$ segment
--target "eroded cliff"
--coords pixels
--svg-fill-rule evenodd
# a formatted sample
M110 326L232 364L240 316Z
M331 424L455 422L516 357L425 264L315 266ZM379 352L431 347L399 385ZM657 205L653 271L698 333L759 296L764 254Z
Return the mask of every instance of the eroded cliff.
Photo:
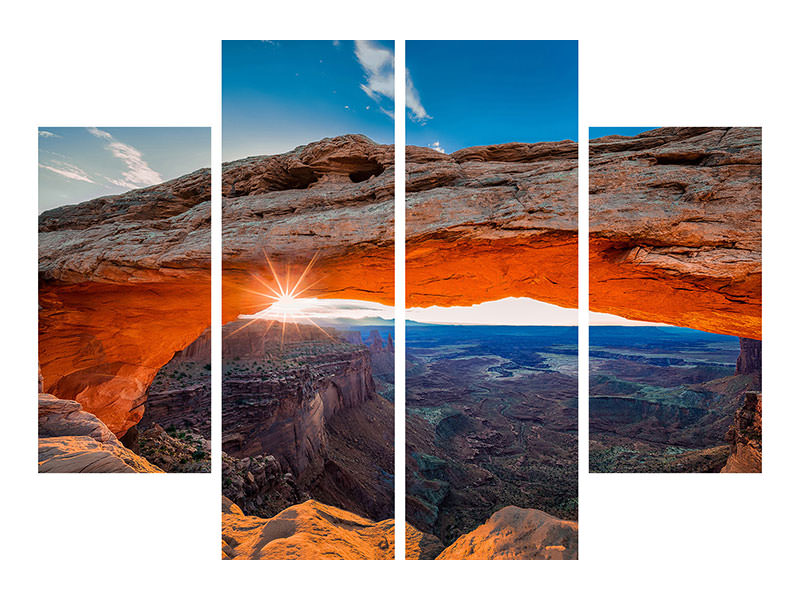
M381 519L391 515L393 500L393 406L376 392L371 367L370 350L363 344L354 344L339 338L334 330L324 331L310 325L289 324L285 330L273 321L241 320L223 326L223 450L232 458L276 463L266 471L288 474L298 494L288 492L283 477L271 476L265 480L278 498L259 504L247 494L234 493L255 515L272 517L276 507L285 508L282 500L305 495L372 518ZM231 469L231 484L237 470Z

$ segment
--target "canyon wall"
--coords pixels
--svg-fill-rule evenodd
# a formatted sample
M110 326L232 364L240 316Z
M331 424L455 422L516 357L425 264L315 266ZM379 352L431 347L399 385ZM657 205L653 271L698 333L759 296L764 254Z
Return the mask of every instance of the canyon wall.
M288 324L286 330L274 321L246 320L228 323L223 328L223 408L224 492L250 514L270 518L290 504L291 499L313 498L374 519L385 519L393 513L393 406L377 392L372 375L371 350L362 343L354 344L337 337L334 330L324 331L310 325Z
M747 392L744 396L744 402L734 415L734 422L727 435L727 439L730 443L730 455L725 466L722 468L722 472L760 473L762 468L762 394L754 392Z
M146 390L159 369L210 325L210 170L204 169L155 186L47 211L39 215L39 360L46 393L78 401L84 410L96 415L119 438L142 418Z
M269 454L274 456L283 467L299 475L319 456L326 443L325 422L342 409L361 406L375 394L368 348L343 343L326 345L324 337L310 326L300 326L301 334L318 336L321 343L301 358L291 353L294 348L294 330L287 337L285 350L276 346L281 334L276 327L267 333L270 322L258 321L237 333L243 322L228 323L223 330L223 344L225 359L223 422L223 450L232 456L241 457ZM274 373L238 365L248 359L276 363ZM240 342L237 338L256 340L267 347L251 355L242 350L253 345L252 341Z
M660 128L633 137L611 136L590 140L590 308L594 311L761 340L761 130L757 128Z
M137 426L137 430L144 430L156 424L165 429L178 429L195 431L207 440L211 439L211 329L207 328L199 337L183 350L176 352L167 364L161 368L148 389L143 417Z

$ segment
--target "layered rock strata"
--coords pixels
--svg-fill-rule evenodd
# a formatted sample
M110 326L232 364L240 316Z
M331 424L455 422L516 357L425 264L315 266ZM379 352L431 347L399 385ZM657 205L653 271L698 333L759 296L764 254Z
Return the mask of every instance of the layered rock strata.
M409 146L406 151L406 303L410 306L443 306L468 305L509 297L529 297L566 307L577 307L578 150L576 142L564 141L532 144L514 143L468 148L447 155L428 148Z
M39 412L38 468L40 473L113 472L122 473L147 472L162 472L160 469L123 446L112 432L95 416L81 409L80 404L74 401L61 399L46 393L40 393L38 398Z
M761 340L761 128L660 128L633 137L609 136L590 141L590 308L594 311Z
M281 278L287 271L293 279L316 257L306 296L314 296L324 293L325 297L371 300L393 305L394 275L394 146L376 144L363 135L346 135L322 140L280 155L252 157L223 164L223 318L225 322L267 306L262 281L274 279L265 259L265 253L278 268Z
M322 331L314 326L289 324L286 329L274 321L241 320L223 326L223 448L232 461L237 460L244 469L231 463L222 485L249 514L269 518L299 499L310 497L377 520L391 516L393 509L393 410L391 404L376 392L372 371L370 350L364 345L346 342L333 331ZM252 466L262 463L264 468L253 472Z
M156 373L173 355L191 342L210 324L210 170L204 169L155 186L47 211L39 215L39 359L47 393L78 401L83 409L97 416L119 438L142 418L146 391Z
M197 339L184 349L176 353L169 362L160 369L147 391L144 415L137 427L141 430L146 430L156 425L169 429L189 430L209 440L211 436L211 331L209 327Z

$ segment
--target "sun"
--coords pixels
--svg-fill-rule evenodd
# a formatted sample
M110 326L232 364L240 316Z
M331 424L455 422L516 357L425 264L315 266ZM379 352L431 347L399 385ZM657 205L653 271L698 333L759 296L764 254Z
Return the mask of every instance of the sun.
M248 291L264 298L266 306L254 315L247 315L248 322L234 331L229 335L236 334L254 322L261 320L268 321L267 331L276 323L281 323L281 346L283 346L287 323L293 323L299 332L298 322L306 322L316 327L327 336L331 337L329 333L315 323L309 315L314 314L320 303L319 298L302 296L320 282L321 278L309 284L304 284L312 269L318 256L318 252L313 256L296 281L292 281L291 267L287 264L284 278L280 277L276 268L264 250L264 256L272 277L271 283L254 273L253 278L264 289Z

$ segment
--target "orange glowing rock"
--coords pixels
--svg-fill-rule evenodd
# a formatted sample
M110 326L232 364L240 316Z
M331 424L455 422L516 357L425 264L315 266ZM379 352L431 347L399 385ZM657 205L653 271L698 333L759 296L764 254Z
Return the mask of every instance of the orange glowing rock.
M169 361L175 352L189 345L210 323L210 171L205 169L163 184L44 212L39 219L39 359L44 391L79 402L85 410L97 416L119 437L141 419L146 391L159 368Z
M324 559L343 560L390 560L394 558L394 520L374 522L349 512L311 500L289 507L270 519L266 519L244 515L239 507L223 496L222 505L222 558L241 560L297 559L304 560Z
M578 559L578 524L573 521L561 520L542 511L509 506L497 511L482 525L470 532L461 536L438 556L436 560L537 560Z
M608 136L590 142L590 310L761 340L761 132L759 128L661 128L632 137Z
M415 307L469 305L511 296L528 297L569 308L577 308L577 190L577 143L566 141L532 144L514 143L463 149L449 155L413 146L407 147L406 232L406 305Z

